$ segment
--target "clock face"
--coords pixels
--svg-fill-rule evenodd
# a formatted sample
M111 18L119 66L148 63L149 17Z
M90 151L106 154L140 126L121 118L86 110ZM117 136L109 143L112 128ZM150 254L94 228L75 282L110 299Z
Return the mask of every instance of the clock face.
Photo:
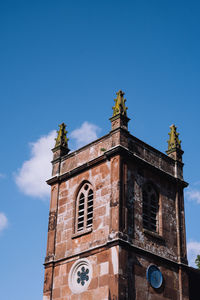
M151 286L156 289L160 288L163 282L163 277L161 272L158 267L154 265L150 265L147 269L147 279Z

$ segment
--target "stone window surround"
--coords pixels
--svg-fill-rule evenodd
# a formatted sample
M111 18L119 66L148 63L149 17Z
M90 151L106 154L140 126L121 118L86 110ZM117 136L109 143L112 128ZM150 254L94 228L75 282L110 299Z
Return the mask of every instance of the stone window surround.
M77 195L75 199L75 205L74 224L74 233L72 234L72 238L78 237L85 234L90 233L92 230L93 222L94 194L94 190L91 183L88 181L84 180L79 187ZM81 194L83 195L84 193L84 213L82 210L82 214L84 221L83 226L78 231L78 219L80 216L80 202ZM91 204L90 209L90 213L88 213L88 204L89 200ZM89 216L91 220L91 216L92 214L92 219L88 225L88 218ZM93 191L92 192L92 193L89 192Z
M92 266L91 262L88 259L84 258L85 259L80 259L76 261L75 262L72 266L69 273L68 279L68 283L69 287L74 294L79 294L87 290L88 287L92 279L92 272L93 274ZM84 280L84 284L82 285L77 279L81 276L78 273L82 272L82 268L83 268L88 271L87 276L88 274L88 279Z
M152 234L158 237L159 235L160 237L161 230L160 226L162 222L161 223L161 219L162 215L160 211L161 207L160 199L160 195L158 191L157 187L155 187L155 184L150 181L147 181L142 187L142 208L144 204L144 193L145 191L148 195L147 189L148 185L152 188L153 191L156 196L157 208L155 219L152 222L152 224L147 224L149 225L144 226L144 222L143 225L143 232L150 234L152 231ZM151 215L151 211L148 211L148 219ZM156 227L156 229L154 231L151 227L155 225ZM148 203L148 208L151 208L151 204ZM144 212L143 210L143 223L144 221L145 217L144 216ZM148 201L150 200L148 199L147 199ZM153 213L155 213L154 211Z

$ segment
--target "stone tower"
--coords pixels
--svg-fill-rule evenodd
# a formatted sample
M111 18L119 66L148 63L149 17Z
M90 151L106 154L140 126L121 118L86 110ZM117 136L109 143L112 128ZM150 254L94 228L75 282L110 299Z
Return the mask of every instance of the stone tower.
M53 151L53 164L52 178L47 181L51 188L51 195L49 219L47 249L45 261L44 300L166 300L189 300L186 245L183 189L188 185L183 179L183 169L181 144L174 124L170 129L167 156L130 134L128 128L127 108L125 104L124 93L119 90L113 109L113 115L110 119L111 123L111 130L108 134L76 151L69 153L65 124L61 124Z

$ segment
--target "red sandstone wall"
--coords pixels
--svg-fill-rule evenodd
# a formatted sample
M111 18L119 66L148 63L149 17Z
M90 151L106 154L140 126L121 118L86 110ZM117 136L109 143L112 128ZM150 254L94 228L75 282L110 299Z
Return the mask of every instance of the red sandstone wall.
M177 261L178 252L177 251L177 233L176 229L177 225L176 220L176 209L175 205L176 195L175 188L174 184L169 181L164 177L160 176L154 172L148 169L142 170L142 174L138 174L141 172L136 164L130 163L128 166L128 186L133 186L133 188L128 188L128 201L132 201L132 207L134 218L132 226L134 227L133 238L133 244L156 254L163 257L173 260ZM153 182L158 191L159 195L159 236L155 236L146 234L143 230L142 209L142 188L143 184L148 181Z
M174 175L175 170L174 165L174 160L167 156L157 150L125 132L123 134L118 130L116 130L94 142L76 151L71 153L65 157L62 161L61 166L61 170L60 174L63 174L72 170L82 165L103 155L107 151L118 145L120 145L131 151L135 155L146 161L167 173ZM58 172L57 163L53 167L53 175L56 175Z
M189 300L188 291L188 281L187 274L184 272L181 273L181 277L183 288L182 298L180 298L180 292L181 288L179 279L180 275L177 266L171 264L167 264L161 261L156 258L151 258L145 255L141 255L133 253L132 254L128 253L125 249L120 249L120 264L119 268L120 278L119 283L120 281L119 294L120 299L149 300ZM158 266L161 271L163 275L164 280L163 284L160 289L156 290L152 288L146 279L146 270L150 264L154 264ZM128 294L130 298L126 298L126 294Z
M160 266L166 276L172 277L174 287L170 293L168 284L168 294L158 295L152 292L146 282L145 271L151 261L132 254L131 249L128 258L118 245L107 249L106 243L120 237L118 233L120 231L137 246L159 255L175 261L177 260L177 239L176 230L177 224L175 204L175 188L172 183L149 168L142 171L138 169L138 164L131 159L126 159L124 164L119 155L106 159L105 152L120 144L130 150L134 155L168 173L174 175L174 164L173 160L134 138L128 137L128 134L122 135L117 130L109 135L69 155L62 159L60 171L59 170L59 162L54 163L53 176L68 173L70 177L60 184L54 184L52 188L52 195L50 209L50 223L48 236L47 257L48 264L45 273L44 300L49 300L51 292L51 282L53 281L52 299L62 300L67 299L71 300L75 299L116 300L126 299L146 300L146 295L150 293L148 300L159 300L168 299L177 300L177 270L168 271L166 266ZM160 194L160 235L163 239L158 239L148 236L143 232L142 223L142 193L141 188L146 179L151 180L156 183ZM93 227L90 233L79 235L74 235L74 229L76 196L81 185L85 179L92 184L94 192L94 204ZM94 275L87 291L78 295L73 295L68 285L68 277L71 266L79 257L88 257L92 264ZM98 162L87 169L88 162L104 157L104 161ZM86 168L75 175L69 173L85 164ZM120 264L118 268L120 251L124 258L120 259ZM55 262L55 269L50 262L52 258ZM183 300L189 300L186 296Z
M73 294L70 289L68 285L68 277L70 270L76 259L72 259L69 261L62 262L58 264L55 268L54 275L53 299L62 300L99 300L108 300L112 292L113 297L117 297L118 287L117 278L117 274L115 274L118 270L117 262L116 257L113 253L112 249L105 249L98 253L91 253L89 259L92 265L93 270L93 274L91 283L86 291L80 294ZM118 247L114 247L116 252L118 257Z
M110 212L110 197L112 186L110 175L111 162L106 162L80 174L78 176L70 178L68 181L61 184L59 193L58 208L57 230L56 239L56 253L55 258L56 260L61 258L71 256L105 243L109 234ZM74 236L75 208L77 194L82 183L82 182L86 180L92 184L94 193L93 224L92 232L78 236Z

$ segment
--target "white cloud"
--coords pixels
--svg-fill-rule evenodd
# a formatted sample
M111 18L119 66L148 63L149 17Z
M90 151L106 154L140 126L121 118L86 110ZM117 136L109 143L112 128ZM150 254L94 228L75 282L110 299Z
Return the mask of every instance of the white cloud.
M1 212L0 213L0 234L8 225L8 220L5 214Z
M198 204L200 204L200 191L196 189L191 189L187 191L186 192L186 196L188 200L193 201L194 201Z
M52 166L51 167L52 154L51 150L55 143L56 131L54 130L47 135L43 136L34 143L30 143L31 151L31 158L23 163L22 167L19 169L15 175L15 179L16 183L20 189L23 193L29 196L33 196L38 197L43 199L50 195L50 191L48 186L45 181L51 176L51 172Z
M82 127L78 128L71 132L70 137L73 139L75 139L76 148L79 148L89 143L98 138L97 134L99 133L101 129L97 126L86 121L80 126Z
M190 241L187 245L188 259L189 265L196 268L195 260L197 257L197 255L200 255L200 242L192 241Z
M19 170L15 173L15 182L22 192L26 195L40 198L45 199L50 196L50 192L49 187L46 183L46 181L51 175L52 165L51 167L52 154L51 150L55 144L56 131L51 131L47 136L43 136L33 143L30 143L31 151L30 159L24 162ZM97 134L101 129L97 126L88 122L84 122L81 127L73 131L70 135L73 144L74 139L74 143L78 148L92 141L93 140L97 139Z

